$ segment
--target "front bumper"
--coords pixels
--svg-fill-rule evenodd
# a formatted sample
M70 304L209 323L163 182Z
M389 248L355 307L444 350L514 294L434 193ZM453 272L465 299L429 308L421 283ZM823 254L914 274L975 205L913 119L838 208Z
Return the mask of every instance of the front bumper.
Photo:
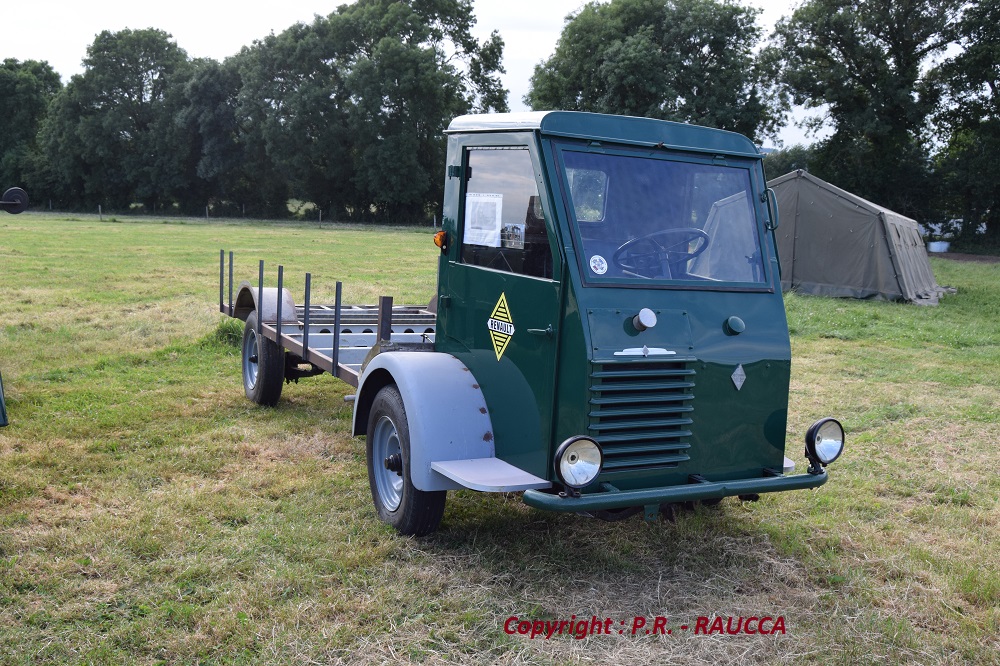
M813 488L823 485L828 479L827 471L816 474L807 473L789 476L774 476L713 482L699 482L681 485L638 490L620 491L607 484L601 484L601 490L576 497L562 496L537 490L524 491L523 501L530 506L541 509L562 512L575 512L612 509L721 498L729 496L756 494Z

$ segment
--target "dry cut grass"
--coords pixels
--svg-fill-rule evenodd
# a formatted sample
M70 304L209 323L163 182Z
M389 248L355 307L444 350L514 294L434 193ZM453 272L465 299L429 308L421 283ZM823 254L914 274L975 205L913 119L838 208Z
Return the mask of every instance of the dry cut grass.
M0 663L34 663L620 664L1000 664L999 473L994 444L1000 437L997 266L933 262L940 281L960 288L935 309L790 296L789 319L795 333L789 451L800 461L800 434L818 412L844 417L850 449L820 489L684 511L674 523L632 520L612 524L527 509L517 496L452 492L441 530L427 539L403 539L378 522L370 503L362 442L351 437L347 387L325 377L288 386L277 409L255 409L241 395L237 352L216 311L219 247L236 250L238 277L256 276L256 258L285 263L292 289L309 269L319 290L343 278L350 300L373 300L380 292L423 303L433 294L435 252L428 232L332 227L101 222L26 216L0 219L1 362L12 425L0 431ZM613 633L532 639L503 631L508 618L566 620L612 618ZM785 635L693 635L699 617L782 616ZM668 618L669 636L629 634L635 616Z

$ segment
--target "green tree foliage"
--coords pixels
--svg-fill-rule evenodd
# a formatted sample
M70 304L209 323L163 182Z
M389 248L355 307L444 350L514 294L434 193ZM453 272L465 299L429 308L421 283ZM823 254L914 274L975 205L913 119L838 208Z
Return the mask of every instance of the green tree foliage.
M55 182L61 185L61 193L67 201L82 197L86 206L104 204L124 209L135 201L145 202L151 207L171 201L189 185L184 166L190 155L190 137L173 121L183 102L174 83L190 74L187 56L164 32L154 29L126 30L115 33L104 30L87 50L84 73L73 77L54 102L40 139Z
M259 141L291 186L292 194L331 208L334 216L346 211L353 215L387 214L396 219L423 215L424 210L440 201L444 151L442 133L451 117L472 111L506 111L506 94L498 80L503 42L496 33L481 45L470 34L474 19L470 0L360 0L308 25L300 24L256 43L238 56L243 85L238 96L237 115L248 129L248 142Z
M343 198L350 190L350 139L345 126L348 100L338 62L338 55L323 34L327 26L326 19L317 19L313 26L298 24L277 35L272 35L244 50L234 59L242 81L235 103L234 111L241 141L247 150L247 160L257 172L270 172L275 181L293 184L294 195L323 204ZM259 183L264 188L271 183Z
M33 187L37 174L38 165L34 159L37 148L36 137L51 101L61 88L60 78L47 62L29 61L20 62L13 59L6 59L0 65L0 191L15 185Z
M796 170L810 171L813 166L815 155L813 149L799 144L771 152L764 157L763 163L767 179L771 180Z
M238 98L243 85L237 59L231 58L221 64L212 60L195 60L193 73L183 84L184 105L175 121L196 139L194 186L187 194L185 208L200 208L209 204L217 214L280 217L287 213L288 183L278 172L249 120L237 116Z
M964 219L964 231L976 229L984 222L987 226L987 233L993 245L1000 244L1000 162L997 158L1000 153L1000 6L995 2L976 2L968 7L959 25L961 52L946 61L937 73L947 92L946 101L938 115L939 125L950 138L938 159L939 171L946 177L945 197L954 216Z
M440 203L444 154L443 130L452 117L472 111L506 111L506 94L499 81L503 44L496 32L481 43L470 35L475 22L471 0L360 0L308 25L299 24L262 40L221 64L211 60L190 60L165 32L153 29L101 33L87 50L84 73L75 77L52 101L38 137L44 172L42 195L73 207L124 210L138 202L155 211L168 207L196 213L208 206L223 214L286 215L291 195L330 208L334 216L388 214L397 220L422 218ZM32 107L10 95L11 111ZM6 83L6 68L0 71L0 84ZM26 68L13 63L22 79Z
M808 0L776 27L777 51L784 60L783 80L795 103L815 108L824 106L835 133L817 147L815 174L873 201L919 219L927 219L935 200L927 147L921 135L940 98L940 87L928 73L930 59L943 52L952 41L960 0Z
M788 108L782 95L771 88L774 72L774 59L755 57L754 50L763 35L756 21L759 11L725 0L613 0L606 4L591 1L567 21L552 58L536 67L525 102L537 110L554 108L642 116L700 124L739 132L758 140L775 134Z

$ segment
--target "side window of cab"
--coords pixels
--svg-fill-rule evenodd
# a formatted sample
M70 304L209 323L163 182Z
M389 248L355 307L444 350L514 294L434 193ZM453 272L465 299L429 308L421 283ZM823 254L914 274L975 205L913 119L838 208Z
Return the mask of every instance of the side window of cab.
M552 279L553 262L547 235L544 216L529 153L526 148L472 148L468 150L465 186L461 262L469 264L539 278Z

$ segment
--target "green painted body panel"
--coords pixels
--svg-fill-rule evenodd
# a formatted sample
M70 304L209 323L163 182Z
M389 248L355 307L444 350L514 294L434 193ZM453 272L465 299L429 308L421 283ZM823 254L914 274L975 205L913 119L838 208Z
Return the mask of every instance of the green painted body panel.
M438 333L437 350L454 354L471 370L485 397L491 414L498 457L537 476L545 478L553 413L552 388L554 379L556 342L554 336L529 334L528 329L556 328L559 305L559 283L509 274L479 267L456 264L449 267L447 286L451 298L444 312L439 309L439 321L447 322L443 333ZM515 332L499 360L493 348L487 323L501 295L505 295Z
M460 117L450 126L443 223L450 242L440 257L437 350L455 355L467 365L481 386L491 414L497 457L538 476L555 481L552 460L557 445L571 436L588 435L600 442L605 452L604 472L584 493L590 509L622 505L600 489L606 484L637 497L687 495L691 489L666 492L664 488L692 485L692 477L710 482L736 482L713 486L712 493L737 494L725 488L766 487L762 492L820 485L827 477L776 482L769 475L783 467L790 370L790 347L772 234L768 229L760 155L745 137L726 132L653 120L563 112ZM746 180L746 192L760 248L758 256L745 258L760 264L752 283L614 277L587 265L595 259L580 255L585 248L567 191L568 154L630 157L638 145L654 167L709 170L720 163ZM553 259L551 275L534 277L463 262L462 236L474 230L461 175L483 179L483 173L469 169L470 151L506 147L528 149ZM639 332L631 320L643 307L656 313L656 326ZM735 316L746 325L738 335L725 323ZM498 359L494 329L508 342ZM554 508L536 491L529 503ZM502 294L505 307L492 324Z
M615 361L614 350L641 346L665 348L688 360L678 370L693 373L681 377L682 383L694 385L677 391L693 397L681 405L691 411L679 413L681 418L692 422L678 427L691 435L680 439L691 446L683 451L690 459L674 466L615 473L608 470L598 479L628 489L686 483L693 473L714 481L760 475L762 468L783 468L790 365L790 350L781 295L713 292L695 294L679 291L629 291L627 296L634 300L634 306L602 309L598 305L615 301L616 289L586 289L588 301L595 306L584 310L584 345L564 345L560 366L559 426L555 444L575 434L599 435L594 426L591 385L595 362L606 362L600 366L642 371L652 363L641 360ZM659 320L655 327L637 334L626 330L624 324L643 307L653 309ZM747 324L746 331L738 336L726 336L722 324L732 315L740 316ZM738 391L731 375L741 364L747 379ZM606 323L617 312L618 330Z

